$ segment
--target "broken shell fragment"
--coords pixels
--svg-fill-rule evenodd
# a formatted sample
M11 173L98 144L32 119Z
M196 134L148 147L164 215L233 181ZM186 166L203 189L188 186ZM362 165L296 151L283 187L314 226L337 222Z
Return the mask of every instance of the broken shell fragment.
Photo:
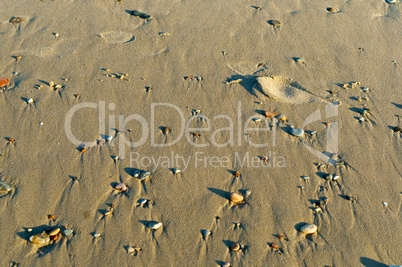
M118 184L113 188L116 190L120 190L118 191L124 192L128 190L128 188L124 183L120 183Z
M300 228L300 232L307 235L315 233L318 229L316 225L314 224L306 224Z
M332 180L335 181L339 179L341 177L338 175L333 175Z
M337 12L337 9L336 9L332 7L328 7L326 10L331 13Z
M304 180L308 180L311 178L308 176L300 176L300 178L302 178Z
M232 192L230 195L230 201L236 204L242 203L244 201L244 197L240 194L235 192Z
M11 18L9 22L12 23L20 23L24 21L22 18L18 17L15 17Z
M5 77L0 77L0 88L5 86L9 83L9 79Z
M202 234L204 239L205 239L212 234L211 231L207 230L202 230Z
M172 173L175 175L180 173L183 171L179 169L172 169Z
M133 174L134 177L139 179L140 180L144 180L150 177L151 173L149 171L141 170L135 170Z
M142 19L148 20L150 17L150 15L148 15L142 12L135 10L131 11L129 13L134 16L136 16Z
M160 228L163 224L162 222L149 222L147 225L148 228L152 230L156 230Z
M278 115L278 117L277 117L279 121L287 121L287 119L286 115L280 114L282 115Z
M228 262L223 262L222 264L221 262L221 267L229 267L232 265Z
M268 118L272 118L278 115L276 114L278 113L271 111L265 111L264 114L264 116Z
M47 230L45 230L45 233L50 236L52 236L56 235L60 233L60 228L51 228Z
M226 82L225 83L225 84L229 84L230 85L231 84L240 83L244 80L240 79L233 79L235 80L230 80Z
M31 104L35 101L31 98L30 98L26 100L27 104Z
M45 233L41 233L43 234L38 234L30 237L29 240L31 242L35 244L38 244L45 245L49 244L51 240L49 236Z
M92 235L96 238L98 238L102 235L99 233L95 233Z
M13 188L13 185L9 183L4 181L0 181L0 191L10 192Z
M280 21L276 20L268 20L267 22L274 27L278 28L278 26L279 28L281 24Z
M304 134L304 130L300 128L291 128L290 131L291 135L298 137L302 137Z
M242 250L245 247L240 243L236 242L232 242L230 246L230 250L231 250L235 252Z
M324 177L326 178L324 179L328 181L333 179L333 175L332 174L328 174Z

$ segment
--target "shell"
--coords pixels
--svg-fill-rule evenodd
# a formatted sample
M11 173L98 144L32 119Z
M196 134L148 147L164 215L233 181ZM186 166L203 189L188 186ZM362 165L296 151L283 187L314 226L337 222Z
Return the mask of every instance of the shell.
M233 175L236 177L239 177L240 176L240 172L239 171L235 171Z
M292 59L297 63L305 64L303 63L305 63L305 59L302 57L296 57Z
M299 177L305 180L309 180L311 178L308 176L301 176Z
M35 101L31 98L30 98L25 101L29 104L31 104Z
M49 244L51 240L49 236L44 233L40 234L38 234L30 237L29 240L31 242L36 244L40 244L44 245Z
M281 24L280 21L276 20L268 20L267 22L271 25L275 27L280 27Z
M328 7L326 10L331 13L337 12L337 9L336 9L332 7Z
M123 183L120 183L118 184L113 188L122 192L123 192L127 191L128 187Z
M332 180L335 181L339 179L341 177L338 175L333 175Z
M4 191L9 192L13 189L13 185L9 183L4 181L0 181L0 191Z
M255 122L260 122L262 120L259 118L253 118L252 120Z
M300 232L307 235L310 234L311 234L315 233L318 229L318 227L314 224L306 224L300 228Z
M204 239L211 235L213 233L211 231L207 230L202 230L202 234L204 238Z
M178 169L174 169L173 168L172 173L175 175L182 172L182 170Z
M160 228L163 224L162 222L149 222L147 225L148 228L152 230L156 230Z
M134 247L130 246L128 247L127 248L127 252L130 253L134 253L135 251Z
M278 250L280 249L279 245L278 245L275 243L271 243L270 246L272 248Z
M109 135L104 138L108 141L111 141L113 138L113 136L111 135Z
M98 238L102 235L99 233L95 233L92 235L96 238Z
M244 197L240 194L235 192L232 192L230 195L230 201L236 204L242 203L244 201Z
M221 262L221 267L229 267L232 265L228 262L223 262L222 264Z
M63 233L65 236L69 236L69 235L73 234L73 230L71 229L65 229L63 232Z
M277 115L279 116L277 117L279 121L287 121L287 119L286 115L282 114L281 115Z
M135 173L134 172L134 177L138 178L140 180L144 180L148 178L148 176L149 178L151 173L149 171L139 170Z
M10 23L20 23L24 21L22 18L18 17L14 17L10 19Z
M304 130L300 128L291 128L290 131L291 135L298 137L302 137L304 134Z
M239 250L243 249L244 246L241 244L236 242L232 242L230 246L230 250L235 251L233 252L241 251Z
M272 118L278 115L277 114L276 112L269 111L265 111L264 114L264 116L268 118Z
M0 77L0 88L5 86L9 83L9 79L5 77Z
M333 179L333 175L332 174L328 174L325 176L325 180L332 180Z
M60 228L54 228L56 229L51 229L48 233L49 236L53 236L59 234L60 232Z
M139 18L147 20L150 19L150 15L144 13L136 10L132 10L134 11L130 11L129 13L134 16L138 16Z

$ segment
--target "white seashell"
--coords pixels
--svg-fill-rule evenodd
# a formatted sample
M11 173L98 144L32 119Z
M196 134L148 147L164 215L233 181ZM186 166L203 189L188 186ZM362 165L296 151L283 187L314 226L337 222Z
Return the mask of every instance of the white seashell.
M99 233L95 233L92 235L96 238L98 238L102 235Z
M69 236L69 235L73 234L73 230L71 229L65 229L63 232L63 233L65 236Z
M335 181L339 179L341 177L338 175L333 175L333 176L332 180Z
M301 176L299 177L305 180L309 180L311 178L308 176Z
M47 234L43 233L41 234L40 234L32 236L29 238L30 242L37 244L40 244L45 245L50 243L50 238Z
M382 203L386 208L388 205L388 203L386 202L382 202Z
M358 119L360 122L364 122L365 120L365 118L363 117L358 117Z
M221 267L229 267L232 265L228 262L223 262L221 265Z
M127 248L127 252L130 253L134 253L135 251L134 247L130 246L128 247Z
M104 138L108 141L111 141L113 138L113 136L111 135L109 135Z
M113 188L122 192L123 192L127 191L128 187L123 183L120 183L118 184Z
M156 230L158 229L163 225L162 222L149 222L147 225L148 228L152 230Z
M314 135L318 132L317 131L313 131L309 134Z
M396 0L385 0L385 2L389 4L393 4L396 3Z
M149 201L146 199L139 199L138 202L140 205L144 205Z
M333 179L333 175L332 174L328 174L325 176L325 180L332 180Z
M291 128L290 133L294 136L298 137L302 137L304 134L304 130L300 128Z
M32 98L28 98L30 99L27 99L27 103L30 104L32 104L34 102Z
M305 225L300 228L300 232L307 235L310 234L311 234L315 233L318 229L318 227L314 224L307 224Z
M252 120L255 122L260 122L262 120L259 118L253 118Z
M117 156L112 156L110 157L114 160L118 160L120 158Z
M294 128L294 125L292 125L288 126L292 129Z

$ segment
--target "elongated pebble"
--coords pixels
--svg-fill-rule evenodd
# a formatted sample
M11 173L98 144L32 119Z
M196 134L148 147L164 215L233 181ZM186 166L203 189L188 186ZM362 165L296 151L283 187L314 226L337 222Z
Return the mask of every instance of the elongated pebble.
M314 224L307 224L305 225L300 228L300 232L307 235L310 234L311 234L315 233L318 229L318 227Z

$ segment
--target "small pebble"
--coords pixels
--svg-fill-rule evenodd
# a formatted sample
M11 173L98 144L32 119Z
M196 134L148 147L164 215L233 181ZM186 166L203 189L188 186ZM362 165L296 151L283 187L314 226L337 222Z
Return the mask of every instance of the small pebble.
M64 235L67 236L71 236L69 235L73 234L73 230L71 229L65 229L63 232Z
M315 224L307 224L305 225L300 228L300 232L307 235L310 234L312 234L316 232L318 228L317 227Z
M341 177L338 175L333 175L332 180L335 181L339 179Z
M304 134L304 130L300 128L291 128L290 133L294 136L298 137L302 137Z
M385 206L383 207L387 207L388 205L388 203L387 202L383 202L381 203Z
M274 27L278 28L278 27L282 26L281 25L280 21L276 20L268 20L267 22Z
M310 134L312 135L314 135L318 132L316 131L311 131Z
M311 178L308 176L301 176L299 177L305 180L309 180Z
M30 104L31 104L35 101L31 98L29 98L28 100L27 98L27 103Z
M96 238L98 238L102 235L99 233L95 233L92 235Z

